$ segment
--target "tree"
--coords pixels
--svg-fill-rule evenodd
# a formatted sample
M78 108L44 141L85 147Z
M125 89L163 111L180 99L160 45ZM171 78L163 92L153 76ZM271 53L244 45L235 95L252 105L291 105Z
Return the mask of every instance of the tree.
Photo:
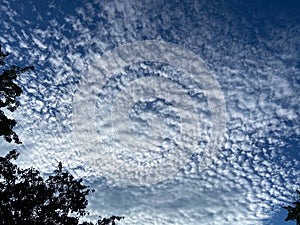
M86 196L94 191L82 183L83 179L75 179L68 171L63 170L62 163L59 163L58 168L46 179L43 178L38 170L33 168L22 169L10 161L16 160L19 154L16 150L12 150L4 157L0 157L0 224L11 225L73 225L94 225L92 222L79 222L79 219L89 214L86 208L88 203ZM116 216L112 216L109 218L99 218L95 225L114 225L119 221L124 217Z
M30 70L34 70L33 66L20 67L15 65L10 66L6 66L5 59L8 57L9 53L3 53L0 44L0 65L2 68L2 73L0 76L0 107L12 112L15 111L20 104L17 98L21 95L22 91L21 87L16 84L15 82L17 78L20 74L24 73ZM20 144L21 142L18 136L13 129L17 122L13 119L10 119L5 115L3 110L0 109L0 136L3 136L6 141L10 143L13 139L15 143Z
M47 179L43 178L38 170L32 167L25 169L19 167L10 161L18 159L19 153L14 149L8 153L5 157L0 157L0 225L115 225L117 222L125 217L113 216L106 218L99 217L95 224L91 222L79 222L82 218L90 213L86 209L88 203L86 196L95 191L83 184L83 179L75 179L68 171L63 170L62 163L59 163L58 168ZM5 60L9 54L2 52L0 44L0 66L2 66L2 73L0 76L0 135L8 142L13 141L18 144L21 144L17 134L13 131L16 121L7 117L2 109L14 112L20 104L17 98L22 94L22 89L15 82L19 75L29 70L34 70L33 66L20 67L13 65L9 67L5 67Z
M299 225L300 225L300 191L298 190L296 190L298 196L297 200L292 203L295 206L290 206L282 207L288 211L288 214L285 220L286 221L292 220L296 220L296 224Z

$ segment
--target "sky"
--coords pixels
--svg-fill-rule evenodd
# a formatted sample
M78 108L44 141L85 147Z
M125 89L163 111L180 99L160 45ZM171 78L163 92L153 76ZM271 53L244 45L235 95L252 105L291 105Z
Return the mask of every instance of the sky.
M18 80L24 91L20 99L22 105L12 116L18 123L15 130L24 144L17 146L0 141L1 153L5 154L11 149L17 147L21 153L18 163L25 167L34 166L47 175L60 161L74 176L81 177L96 191L89 198L90 220L99 216L121 215L127 217L119 224L234 225L268 225L295 224L283 221L287 214L281 207L292 202L299 184L300 160L299 148L300 132L299 108L300 78L300 3L296 1L183 0L75 1L68 0L54 1L14 1L2 0L0 4L0 42L4 50L11 53L7 61L20 65L35 65L35 71L24 74Z

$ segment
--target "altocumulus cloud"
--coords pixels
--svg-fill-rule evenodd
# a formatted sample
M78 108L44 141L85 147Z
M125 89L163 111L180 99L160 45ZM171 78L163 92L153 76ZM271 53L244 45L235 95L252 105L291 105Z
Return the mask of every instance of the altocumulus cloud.
M90 201L93 215L114 213L125 215L124 224L253 224L261 224L268 219L277 205L285 204L299 181L299 89L299 32L299 14L296 7L289 8L279 4L271 6L257 2L248 5L237 1L193 1L147 2L87 1L62 4L42 4L37 1L26 4L4 1L0 9L4 18L1 22L2 31L0 39L6 50L13 53L11 58L25 64L33 64L36 68L35 73L22 76L20 81L24 88L21 107L15 114L18 124L18 132L24 144L21 148L21 164L29 166L34 165L45 172L52 170L58 161L63 161L65 165L77 175L86 177L96 190ZM81 80L100 55L124 44L153 39L176 43L200 56L219 83L226 102L227 125L223 145L218 149L209 166L203 168L203 155L200 151L191 153L187 161L176 174L161 182L150 186L127 186L99 178L88 165L82 165L82 156L73 140L73 100ZM110 133L105 132L105 127L112 125L110 114L114 96L136 79L141 71L152 76L181 76L184 80L177 80L190 94L198 107L197 112L201 112L204 131L201 136L200 147L210 140L210 112L205 93L199 88L182 84L188 75L177 71L167 65L140 63L124 69L114 76L99 93L96 108L98 133L104 144L118 147L118 139L111 139ZM146 140L150 130L155 138L159 135L147 124L158 116L166 125L165 130L176 136L181 121L177 110L163 100L152 99L148 107L141 102L135 105L131 114L135 131L143 128ZM143 156L136 153L128 152L138 162ZM148 157L159 158L156 150ZM122 151L122 158L127 155ZM4 144L5 149L10 148Z

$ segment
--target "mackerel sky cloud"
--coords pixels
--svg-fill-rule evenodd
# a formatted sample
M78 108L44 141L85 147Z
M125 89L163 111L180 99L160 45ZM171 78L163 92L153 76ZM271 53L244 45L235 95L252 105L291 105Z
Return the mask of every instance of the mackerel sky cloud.
M21 153L19 165L33 166L46 173L53 170L60 160L74 175L83 177L96 191L90 198L91 217L112 214L126 216L122 224L178 224L233 225L237 224L264 225L284 223L285 213L281 213L281 206L291 202L295 189L299 188L300 157L299 152L300 123L299 118L300 70L300 7L297 1L277 1L273 3L216 0L156 1L64 1L42 2L36 1L3 1L0 6L1 22L0 43L6 51L11 52L9 60L17 64L35 66L35 71L21 76L19 80L24 92L21 98L22 106L13 114L18 123L16 130L24 144L18 147ZM8 152L13 146L1 143L1 154Z

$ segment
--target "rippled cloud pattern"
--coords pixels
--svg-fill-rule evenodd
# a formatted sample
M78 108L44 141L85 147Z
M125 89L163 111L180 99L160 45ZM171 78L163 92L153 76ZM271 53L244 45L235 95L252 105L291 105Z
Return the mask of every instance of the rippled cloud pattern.
M0 42L5 50L11 53L9 61L23 65L35 65L36 71L22 75L19 81L25 91L21 99L22 106L13 114L18 123L17 131L24 145L17 147L21 150L20 164L27 166L33 165L45 173L54 169L60 160L74 174L85 178L96 191L90 198L91 218L100 215L122 215L126 217L122 224L169 224L244 225L282 224L271 218L280 207L288 203L299 184L300 158L299 151L300 123L299 119L300 69L300 7L297 1L277 1L271 4L254 1L250 3L235 0L225 1L186 0L182 1L54 1L47 3L33 0L27 2L3 0L0 6L1 18ZM161 43L151 48L146 44L133 54L133 50L120 51L129 47L140 46L139 43ZM196 59L186 66L183 55L189 53ZM1 142L1 152L6 153L12 146ZM162 47L173 46L173 51Z

